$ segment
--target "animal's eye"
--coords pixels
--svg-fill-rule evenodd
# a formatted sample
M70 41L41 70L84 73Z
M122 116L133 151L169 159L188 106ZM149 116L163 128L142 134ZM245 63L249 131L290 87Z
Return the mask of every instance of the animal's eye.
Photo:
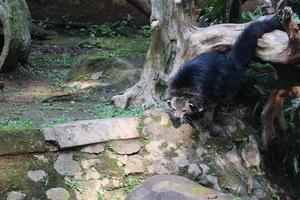
M182 112L186 113L187 111L187 109L182 109Z
M171 100L167 100L168 107L169 105L171 108Z

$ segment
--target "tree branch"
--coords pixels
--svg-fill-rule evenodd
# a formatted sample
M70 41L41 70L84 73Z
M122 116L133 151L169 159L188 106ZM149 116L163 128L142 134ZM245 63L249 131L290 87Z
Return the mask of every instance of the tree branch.
M149 18L150 18L151 14L151 4L149 0L125 0L129 3L135 7L145 15Z

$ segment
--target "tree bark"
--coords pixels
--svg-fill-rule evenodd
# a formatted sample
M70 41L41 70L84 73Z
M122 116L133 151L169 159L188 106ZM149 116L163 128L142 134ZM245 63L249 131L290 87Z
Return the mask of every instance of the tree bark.
M151 0L152 10L151 20L152 34L152 41L145 60L144 68L140 80L136 85L126 90L124 94L112 97L116 105L121 108L125 108L130 105L142 104L147 105L156 104L160 102L164 96L169 81L175 74L179 68L183 63L199 54L210 51L222 50L232 46L235 41L247 24L221 24L203 28L195 27L195 8L192 0ZM286 33L281 31L274 31L274 32L266 34L260 39L257 50L257 57L264 61L275 63L286 63L289 59L291 55L291 49L289 45L289 39Z
M31 19L29 10L25 0L0 0L0 18L2 25L2 37L4 37L4 42L1 53L0 58L0 72L3 71L12 70L18 67L22 63L26 61L28 55L31 38L30 33L30 27Z

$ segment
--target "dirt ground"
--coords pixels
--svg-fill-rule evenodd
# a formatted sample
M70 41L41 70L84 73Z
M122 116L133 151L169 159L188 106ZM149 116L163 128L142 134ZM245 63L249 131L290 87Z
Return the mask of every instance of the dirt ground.
M38 126L48 123L58 121L62 122L72 120L98 118L105 115L110 116L114 113L104 113L113 107L109 99L114 95L118 94L135 83L138 79L143 65L143 61L148 47L149 40L144 38L122 38L98 39L82 36L81 37L75 36L60 35L47 41L33 41L28 63L17 71L1 75L0 79L5 85L4 90L0 94L0 120L7 119L20 120L24 119L34 121ZM95 72L100 72L100 78L95 80L90 79Z

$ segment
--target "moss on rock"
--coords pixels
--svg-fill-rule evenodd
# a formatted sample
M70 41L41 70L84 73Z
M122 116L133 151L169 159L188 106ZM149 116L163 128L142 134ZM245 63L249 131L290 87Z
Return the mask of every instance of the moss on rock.
M0 126L0 155L4 155L19 154L37 152L43 152L46 150L45 147L46 145L43 137L41 133L37 127L32 124L28 123L19 123L18 125L18 122L14 123L9 122L5 125Z

